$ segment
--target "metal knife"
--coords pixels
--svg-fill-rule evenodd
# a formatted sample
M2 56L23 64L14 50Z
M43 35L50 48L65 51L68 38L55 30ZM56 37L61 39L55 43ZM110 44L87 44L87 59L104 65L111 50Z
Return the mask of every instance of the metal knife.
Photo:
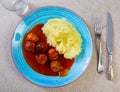
M106 37L106 41L107 55L107 78L110 80L114 79L113 78L113 72L112 59L113 43L112 44L113 40L113 24L112 20L111 15L108 11L107 13L107 28Z

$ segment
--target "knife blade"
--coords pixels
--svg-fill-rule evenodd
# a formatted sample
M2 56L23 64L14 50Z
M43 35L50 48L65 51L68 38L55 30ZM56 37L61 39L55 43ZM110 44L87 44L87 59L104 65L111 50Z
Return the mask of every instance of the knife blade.
M107 58L107 78L110 80L114 79L113 78L113 72L112 59L113 43L112 45L113 39L113 24L112 20L111 15L108 11L107 13L107 28L106 37L106 41L107 55L108 53Z

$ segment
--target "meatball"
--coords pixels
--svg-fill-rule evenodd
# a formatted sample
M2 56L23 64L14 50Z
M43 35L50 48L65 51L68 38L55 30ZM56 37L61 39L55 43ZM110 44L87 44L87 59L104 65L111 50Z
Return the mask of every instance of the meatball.
M40 64L45 64L46 63L48 59L46 54L40 54L35 56L36 61Z
M26 40L33 41L31 42L35 42L39 41L39 38L36 34L32 33L28 33L26 37Z
M48 48L48 47L47 43L43 42L38 42L36 46L36 52L46 52Z
M28 41L26 41L25 44L24 49L25 47L25 50L30 52L34 52L35 47L35 43Z
M62 70L63 68L63 67L59 61L52 61L50 64L51 70L54 72L58 72Z
M68 74L69 70L70 69L63 69L63 70L59 72L59 76L66 76Z
M58 53L55 48L51 48L50 50L49 48L48 55L50 60L57 60L58 58Z

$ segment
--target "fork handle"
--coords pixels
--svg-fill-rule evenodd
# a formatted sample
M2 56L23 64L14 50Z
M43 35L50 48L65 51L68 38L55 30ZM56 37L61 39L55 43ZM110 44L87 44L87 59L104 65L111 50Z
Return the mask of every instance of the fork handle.
M99 37L99 56L98 61L97 70L99 74L103 73L104 67L103 69L102 58L102 52L101 43L101 39Z

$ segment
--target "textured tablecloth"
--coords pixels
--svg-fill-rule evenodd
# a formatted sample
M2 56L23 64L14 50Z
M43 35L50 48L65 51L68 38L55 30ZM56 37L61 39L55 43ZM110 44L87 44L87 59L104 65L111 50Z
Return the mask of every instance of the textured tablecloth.
M120 90L120 55L120 41L119 43L120 37L120 0L29 0L30 5L30 9L29 12L30 12L40 7L47 6L59 6L67 8L77 13L86 23L90 30L91 36L92 34L93 44L93 53L91 61L87 69L86 70L78 79L71 83L65 86L56 88L46 88L38 86L32 83L23 77L17 70L12 58L11 51L11 40L15 29L18 24L22 18L22 17L19 16L13 13L6 10L0 5L0 92L119 92ZM108 11L111 13L113 21L114 26L113 49L113 59L114 73L114 77L113 81L106 80L106 76L105 71L103 74L99 75L96 71L97 60L94 39L94 32L92 24L94 19L96 15L97 16L101 17L103 25L104 25L103 29L102 40L102 48L103 52L102 53L104 66L106 67L106 54L107 56L106 49L106 12Z

